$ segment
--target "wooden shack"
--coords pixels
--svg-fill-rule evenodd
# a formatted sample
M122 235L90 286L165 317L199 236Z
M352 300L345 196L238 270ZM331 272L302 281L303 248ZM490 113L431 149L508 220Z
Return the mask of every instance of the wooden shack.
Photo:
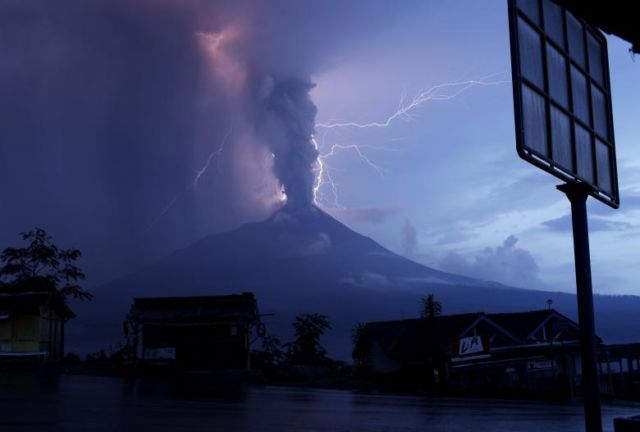
M55 289L42 290L5 292L0 291L0 361L12 360L17 361L37 360L54 361L61 360L64 356L64 328L67 320L76 317Z
M125 332L130 345L138 359L146 363L170 364L189 369L250 369L250 359L249 350L252 331L259 323L257 303L252 292L236 295L185 297L136 298L125 321Z

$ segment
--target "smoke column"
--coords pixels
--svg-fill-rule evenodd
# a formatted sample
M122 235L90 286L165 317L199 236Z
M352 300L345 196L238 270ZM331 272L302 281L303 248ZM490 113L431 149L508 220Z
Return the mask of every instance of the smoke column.
M336 53L347 53L351 44L389 20L399 8L390 1L210 0L8 0L0 2L0 115L4 120L0 139L0 192L4 202L0 238L1 245L14 243L17 233L38 225L84 251L86 273L94 276L102 270L107 278L212 233L265 217L283 202L283 190L289 204L300 208L311 205L317 152L311 142L316 110L309 96L313 75L340 61ZM233 133L225 137L232 124Z
M392 20L397 10L390 2L341 1L303 2L292 0L280 0L268 2L247 0L231 2L216 2L200 9L201 15L205 17L198 31L212 61L211 71L215 81L226 89L229 104L245 126L244 144L253 154L265 156L272 176L272 186L264 188L263 202L279 206L286 194L287 205L298 208L307 208L313 204L313 192L318 151L312 140L317 110L308 94L313 87L312 75L330 66L335 51L345 50L362 35L367 34L385 20Z
M269 76L263 79L260 91L261 111L259 130L264 137L274 155L273 168L274 173L283 187L286 195L288 204L297 208L303 208L312 205L313 195L312 191L315 180L315 176L312 170L318 156L318 152L311 142L315 121L316 109L308 94L313 85L305 80L295 78L278 81Z

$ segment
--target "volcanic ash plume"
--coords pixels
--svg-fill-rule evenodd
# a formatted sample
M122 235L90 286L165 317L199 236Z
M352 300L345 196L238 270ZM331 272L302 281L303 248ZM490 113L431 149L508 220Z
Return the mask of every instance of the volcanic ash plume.
M377 1L375 5L357 0L347 4L341 0L329 0L321 2L302 2L295 0L277 0L266 2L255 0L233 0L235 1L201 2L202 27L196 31L211 60L210 78L214 81L211 87L224 88L227 98L226 102L234 117L234 129L236 137L242 135L252 142L245 147L257 155L255 169L248 169L245 161L235 184L248 185L239 192L258 190L264 191L261 198L265 204L283 201L276 199L284 193L288 206L302 209L312 207L318 152L312 140L317 109L311 100L312 76L326 67L339 45L342 50L355 35L367 32L389 16L389 5ZM231 138L230 147L238 146L237 139ZM268 163L259 163L263 154Z
M115 267L122 269L215 231L227 229L241 222L262 219L281 204L284 191L289 205L304 208L312 204L316 151L311 140L316 109L310 99L311 78L346 56L357 36L380 28L398 8L394 1L334 0L312 1L288 0L77 0L0 1L0 112L4 121L0 141L0 160L9 161L0 168L0 195L15 205L3 211L0 238L8 241L30 226L44 226L60 238L82 239L76 246L106 257L95 261L109 279Z
M265 192L264 203L274 202L272 194L285 198L289 207L308 208L313 204L313 188L315 181L314 167L319 153L312 141L317 110L308 93L313 87L308 71L297 63L297 56L285 58L272 47L279 44L263 34L256 34L256 25L247 24L246 17L237 22L225 23L219 30L196 33L209 58L211 86L225 89L228 104L235 120L236 130L252 141L248 146L257 157L254 169L247 170L246 160L240 174L239 182L250 183L249 190L259 188ZM270 171L267 176L255 174L265 170L266 166ZM260 154L267 158L266 163L260 163ZM264 184L278 185L274 188L265 188Z
M310 91L313 87L311 76L327 67L338 46L344 51L348 42L358 34L366 33L388 17L391 3L354 1L330 0L319 2L301 2L297 0L275 0L267 2L256 0L197 2L200 24L195 33L208 59L210 88L223 89L227 111L233 117L234 136L229 139L229 155L236 155L227 164L236 166L233 183L235 195L248 200L249 195L257 197L256 201L271 209L273 204L280 205L284 196L289 207L304 209L313 206L317 163L319 153L312 139L317 110L310 97ZM220 98L212 97L216 104L221 104ZM233 151L241 146L244 152Z
M313 205L313 186L315 179L313 168L319 153L311 141L317 109L310 99L309 92L313 86L308 80L293 78L277 80L270 76L265 76L259 86L259 101L257 125L258 133L266 142L273 155L273 171L283 188L289 205L296 208L305 208Z

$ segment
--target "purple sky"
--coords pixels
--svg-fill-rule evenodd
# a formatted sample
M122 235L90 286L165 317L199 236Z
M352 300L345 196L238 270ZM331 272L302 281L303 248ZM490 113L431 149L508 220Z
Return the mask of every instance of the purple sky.
M341 208L331 212L396 251L410 254L414 259L436 268L520 286L574 292L571 227L567 199L554 188L559 181L520 160L515 153L511 85L471 87L451 101L431 101L415 111L411 121L400 120L383 131L343 130L343 135L332 136L326 141L378 145L386 149L365 151L365 155L382 169L381 175L350 151L337 161L333 178L339 186ZM411 18L390 28L340 66L317 76L316 101L319 107L319 122L335 119L365 122L383 119L395 110L400 94L414 95L419 89L444 83L476 79L498 72L492 79L508 79L510 64L505 1L466 2L464 7L450 2L431 3ZM638 162L640 154L637 148L640 88L640 65L628 52L629 44L616 38L609 38L615 133L617 141L621 207L617 212L591 199L590 215L594 285L595 292L640 294L636 285L639 254L637 250L639 190ZM416 237L407 244L407 224Z
M285 128L281 120L295 117L297 126L313 118L312 101L317 109L316 124L385 122L396 110L403 94L408 102L419 92L442 84L481 80L492 85L448 86L384 128L315 128L319 151L337 192L325 184L317 192L319 205L344 222L389 248L436 268L525 287L573 291L572 249L568 201L553 187L559 182L517 158L514 140L506 0L405 2L401 9L392 1L267 2L130 1L11 1L0 6L0 114L0 192L3 199L0 245L14 244L18 232L38 225L47 229L65 246L82 247L91 283L112 278L209 234L267 216L281 202L279 179L292 173L286 167L311 153L294 153L295 160L280 167L269 158L293 154L275 145L309 129ZM640 230L640 152L637 148L640 112L640 63L629 56L627 43L609 37L615 133L617 139L621 208L615 212L594 201L590 207L595 292L640 294L637 240ZM315 83L307 101L305 85Z

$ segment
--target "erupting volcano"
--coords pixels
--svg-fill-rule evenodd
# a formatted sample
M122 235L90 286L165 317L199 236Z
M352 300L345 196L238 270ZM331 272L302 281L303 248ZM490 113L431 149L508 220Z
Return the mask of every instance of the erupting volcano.
M575 296L568 294L520 289L438 271L393 253L369 238L355 232L314 205L294 206L287 204L262 222L248 223L234 230L211 235L184 249L175 252L151 266L94 290L99 302L80 305L81 320L77 320L70 328L70 342L79 346L101 348L121 338L119 322L123 319L134 297L155 296L184 296L230 294L250 291L256 295L261 312L271 315L263 319L269 332L286 340L290 337L292 319L299 313L315 312L327 314L333 326L325 342L331 355L346 360L350 358L352 328L359 322L417 317L419 298L431 292L443 303L446 313L486 311L519 311L541 308L550 297L558 309L569 312L575 310ZM603 296L598 300L602 306L601 334L615 340L620 338L620 328L625 326L625 310L633 314L637 301Z

